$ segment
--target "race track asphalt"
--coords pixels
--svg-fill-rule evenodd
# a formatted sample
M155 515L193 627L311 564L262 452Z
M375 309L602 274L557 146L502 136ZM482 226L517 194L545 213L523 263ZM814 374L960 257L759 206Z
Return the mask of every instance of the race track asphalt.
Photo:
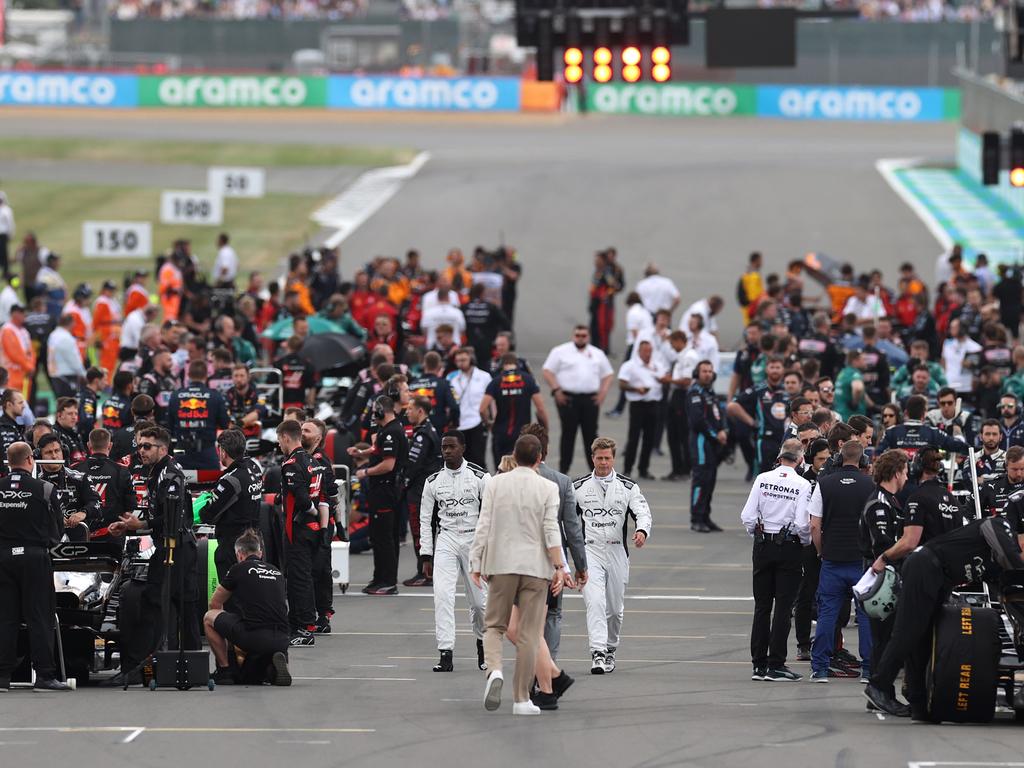
M369 556L352 558L352 592L337 597L334 633L293 654L294 687L178 692L83 690L65 696L13 692L0 699L0 763L102 768L167 765L278 765L288 762L319 766L479 765L642 766L870 766L1018 764L1022 739L1007 716L991 726L923 726L865 713L859 682L839 679L826 685L753 683L749 679L750 545L737 520L748 489L738 468L726 467L715 495L714 516L727 530L719 535L691 534L688 525L688 483L644 483L656 521L649 546L633 554L619 669L611 676L590 676L583 603L578 596L567 597L561 662L577 680L558 712L535 718L512 718L508 696L499 713L486 714L467 615L461 600L455 674L435 674L432 605L427 589L404 589L398 598L367 598L357 592L370 572ZM748 250L762 248L770 271L811 249L891 273L907 258L929 275L938 245L881 181L872 164L880 157L951 157L955 132L951 125L896 126L727 120L703 122L592 118L578 120L310 119L298 127L279 115L236 119L204 113L147 122L88 116L71 124L17 114L0 122L0 133L135 136L142 126L152 136L327 141L413 146L431 151L431 162L342 246L345 275L370 256L419 246L428 264L436 263L450 245L496 244L499 232L519 250L525 268L517 314L521 348L538 368L548 347L567 338L569 323L583 318L591 253L595 248L616 243L631 283L651 258L680 283L686 302L715 291L729 299ZM722 341L731 342L740 330L734 305L722 316ZM602 419L602 432L623 440L626 422ZM411 551L404 547L400 575L410 576ZM668 471L667 458L657 458L652 469L658 477ZM791 663L806 675L808 664Z

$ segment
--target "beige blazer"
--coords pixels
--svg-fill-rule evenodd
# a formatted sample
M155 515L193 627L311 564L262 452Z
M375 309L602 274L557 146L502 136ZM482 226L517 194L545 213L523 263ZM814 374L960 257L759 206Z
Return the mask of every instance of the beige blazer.
M518 574L550 579L554 572L546 549L553 547L561 548L561 536L558 523L559 493L555 483L542 477L532 468L518 467L511 472L491 477L485 485L480 513L470 553L471 569L486 576L505 574Z

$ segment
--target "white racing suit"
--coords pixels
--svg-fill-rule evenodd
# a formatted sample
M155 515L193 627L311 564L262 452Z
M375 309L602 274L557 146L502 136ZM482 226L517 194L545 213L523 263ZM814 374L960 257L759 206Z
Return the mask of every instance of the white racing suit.
M591 474L577 479L574 484L578 513L581 517L588 565L588 579L583 589L586 610L590 650L605 652L618 647L624 609L624 595L629 575L627 544L627 524L629 516L634 519L636 530L644 532L649 538L652 527L652 517L649 506L638 485L627 477L616 474L613 470L606 490L600 479Z
M489 475L480 467L463 460L462 466L456 472L444 467L427 478L422 492L420 509L421 555L433 557L433 586L436 634L438 650L454 650L456 632L455 617L455 600L457 579L461 573L470 608L473 629L477 639L483 639L486 591L476 587L470 577L470 551L480 510L484 485Z

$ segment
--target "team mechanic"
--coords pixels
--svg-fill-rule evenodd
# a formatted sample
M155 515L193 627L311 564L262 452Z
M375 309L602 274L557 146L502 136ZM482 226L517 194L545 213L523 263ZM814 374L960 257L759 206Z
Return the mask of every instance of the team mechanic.
M900 550L902 509L897 496L907 481L908 471L908 458L902 450L892 449L879 456L873 464L873 478L875 482L875 490L866 504L861 517L859 532L860 548L865 561L878 571L891 564L898 568L897 560L901 560L905 553ZM890 615L883 619L869 617L872 640L872 653L875 660L881 659L892 633L895 615ZM891 687L888 692L895 702L895 689ZM905 705L899 703L902 712ZM905 714L910 714L907 707Z
M150 427L138 432L138 449L142 462L149 470L146 486L148 522L154 544L145 584L133 590L135 599L130 601L126 590L119 607L119 627L121 635L121 672L105 683L112 686L143 683L138 670L143 660L158 647L163 634L162 588L165 579L170 579L171 602L168 628L178 626L178 614L184 617L181 644L185 650L201 649L196 602L196 541L191 529L192 514L191 499L183 472L170 455L170 434L161 427ZM109 526L110 534L116 536L143 528L143 520L129 515ZM181 535L181 540L176 548L173 567L168 569L165 563L167 538ZM168 632L168 649L178 649L178 632ZM179 578L179 569L183 570L183 578Z
M33 477L35 468L31 448L27 443L16 441L7 448L6 455L10 474L0 479L0 692L9 691L11 676L18 659L18 633L22 619L27 624L32 663L36 673L35 689L66 692L70 687L56 679L54 647L54 625L55 595L52 563L49 549L60 540L63 529L62 515L57 505L56 492L51 483Z
M285 458L282 464L281 496L285 538L285 570L288 592L289 616L292 635L291 644L297 646L314 645L316 625L315 602L312 573L313 561L320 534L319 511L311 497L312 478L311 460L301 443L302 436L300 422L290 419L281 422L277 428L279 446Z
M216 433L229 427L228 413L222 394L207 385L207 364L205 360L193 360L188 367L189 386L174 392L169 400L169 429L175 440L176 447L184 451L180 462L182 468L198 470L219 470L215 444Z
M901 668L906 664L905 678L911 717L917 720L928 720L925 674L932 647L932 628L936 614L953 588L958 584L996 579L1001 571L1024 569L1024 563L1018 541L1005 518L995 517L973 522L932 540L908 556L901 571L902 585L891 638L864 691L869 702L882 711L895 716L906 716L906 711L890 693ZM877 561L872 569L881 572Z
M82 473L99 498L101 514L100 518L90 525L90 538L101 538L109 536L109 525L132 513L136 507L136 495L132 486L131 476L127 468L109 459L111 447L111 437L109 432L102 428L95 428L88 435L89 455L85 460L74 465L72 469Z
M720 527L710 519L712 498L716 483L719 458L719 449L727 443L728 437L713 388L716 374L710 361L704 360L697 364L694 374L694 381L689 390L687 400L687 418L690 428L689 436L692 461L691 520L691 530L702 533L722 531Z
M757 475L740 517L744 527L754 540L752 554L754 611L750 643L753 668L752 680L777 682L798 681L803 678L786 666L787 645L791 626L791 613L801 580L803 545L811 543L806 501L810 494L811 483L795 471L802 459L802 446L798 438L784 441L778 456L779 467Z
M470 577L470 553L480 509L484 487L489 476L481 467L464 460L465 442L461 432L446 433L441 442L441 450L444 466L424 482L419 511L424 575L434 581L435 631L440 658L433 670L437 672L453 672L453 653L456 633L455 616L456 581L461 573L470 607L471 620L476 640L479 669L485 670L483 642L486 587L477 587ZM433 530L437 530L436 544L431 534Z
M424 486L428 478L441 468L441 438L431 419L431 400L425 396L417 395L412 400L406 412L407 421L413 428L404 475L404 490L403 503L406 507L410 529L417 558L417 569L415 575L402 583L406 586L432 586L432 581L426 577L423 571L423 556L421 550L420 506Z
M637 484L629 478L617 474L614 469L616 443L612 439L599 437L591 445L591 454L594 464L593 472L573 481L578 513L582 519L589 576L583 587L593 674L612 673L615 669L615 654L619 644L624 611L624 595L629 576L628 549L626 543L628 517L636 521L633 542L638 549L644 546L652 529L652 516L648 503Z
M103 518L100 499L84 474L64 465L63 443L56 433L47 433L39 439L37 448L40 455L40 465L43 471L42 477L54 485L58 505L62 512L64 519L65 532L70 540L88 540L88 531L98 527Z
M246 529L259 527L259 510L263 492L262 470L253 459L245 457L246 436L238 429L227 429L216 438L216 448L219 461L225 469L212 492L212 501L199 510L200 521L209 525L214 525L217 548L214 553L214 561L219 580L223 580L237 560L233 548L234 542Z
M210 609L204 616L205 633L217 664L215 679L220 685L238 682L257 684L268 682L274 685L289 686L292 679L287 666L287 650L289 646L289 628L286 598L287 591L284 576L277 568L263 560L262 541L257 531L247 530L233 542L222 541L224 550L230 546L237 561L221 580L210 601ZM228 647L228 641L247 655L240 670ZM224 610L229 600L234 610Z
M1003 473L981 486L979 494L983 514L990 516L1003 513L1009 499L1024 489L1024 447L1018 446L1011 446L1005 453L1005 468Z
M784 373L784 362L781 357L774 355L768 357L765 368L765 383L759 386L750 388L738 394L727 407L728 416L756 430L756 449L757 471L762 472L770 468L781 447L785 432L790 396L783 385Z
M319 544L313 556L312 573L314 596L314 605L317 615L315 632L326 634L331 632L330 621L334 614L333 601L332 555L331 544L337 529L335 519L339 513L339 495L337 482L332 463L323 450L327 429L326 423L318 419L308 419L301 424L302 445L310 457L311 488L310 496L318 511L320 528Z
M906 420L887 429L877 449L880 454L887 450L897 448L905 451L911 459L917 451L927 447L937 448L966 455L969 451L967 444L961 440L953 437L941 430L923 423L927 407L927 399L922 395L913 395L908 398L905 406Z

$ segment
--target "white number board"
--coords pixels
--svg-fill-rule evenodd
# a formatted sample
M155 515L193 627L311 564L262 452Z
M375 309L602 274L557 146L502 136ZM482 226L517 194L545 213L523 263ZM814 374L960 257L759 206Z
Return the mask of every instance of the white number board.
M152 253L152 239L151 224L147 222L101 221L85 221L82 226L82 255L91 258L127 258L150 257Z
M208 171L208 191L213 194L217 194L227 197L250 198L262 198L265 193L265 171L261 168L229 167L210 167Z
M223 216L223 200L220 195L208 192L171 190L162 192L161 196L160 217L161 222L167 224L216 225L222 224Z

